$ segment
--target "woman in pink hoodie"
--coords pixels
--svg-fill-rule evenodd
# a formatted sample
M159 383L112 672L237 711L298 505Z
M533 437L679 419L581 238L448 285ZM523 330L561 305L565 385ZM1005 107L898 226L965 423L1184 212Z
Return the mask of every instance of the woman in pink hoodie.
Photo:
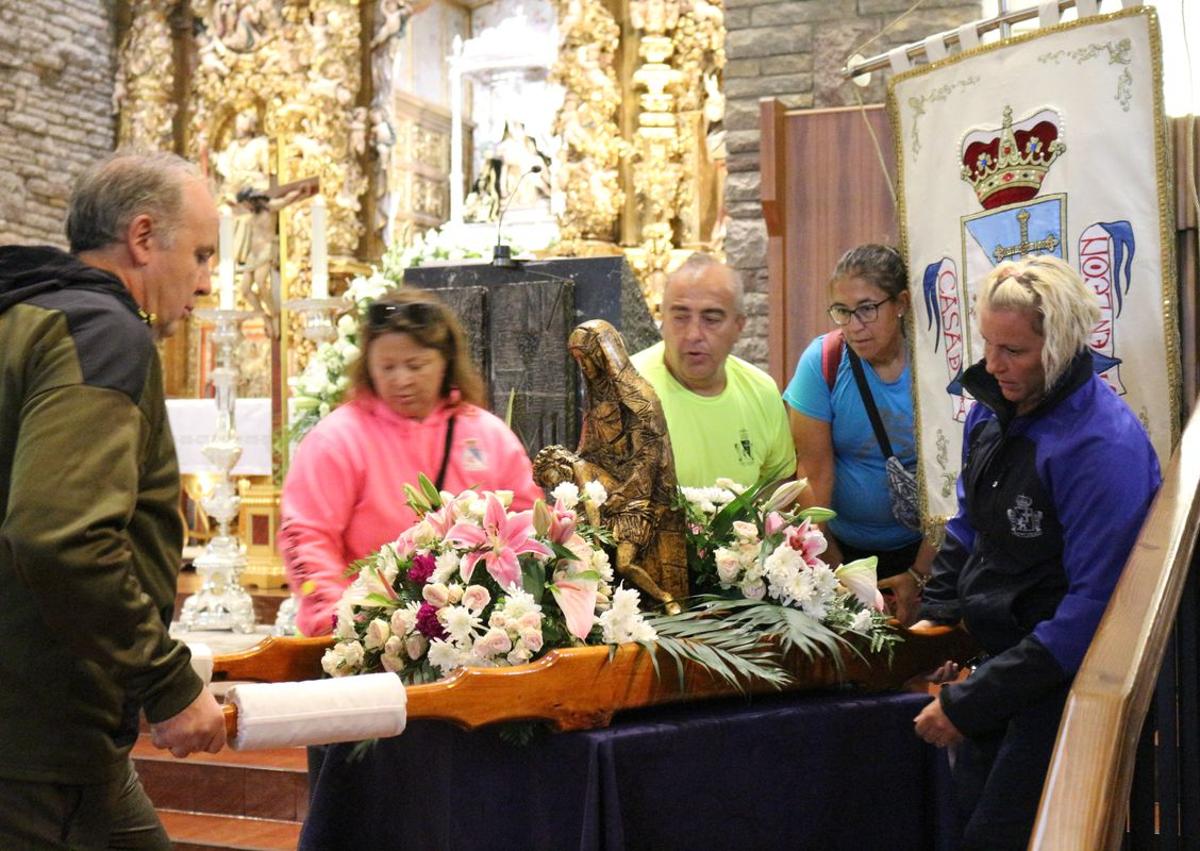
M370 306L360 332L361 357L352 369L353 397L322 420L299 444L287 475L282 497L281 545L291 588L299 593L297 625L303 635L324 635L332 631L335 606L349 581L344 574L348 565L392 541L417 520L405 501L404 484L415 484L422 472L442 490L458 493L465 489L513 491L513 509L529 509L542 494L533 481L530 461L521 442L500 419L483 409L483 381L470 359L465 333L451 310L428 291L406 289L384 296Z

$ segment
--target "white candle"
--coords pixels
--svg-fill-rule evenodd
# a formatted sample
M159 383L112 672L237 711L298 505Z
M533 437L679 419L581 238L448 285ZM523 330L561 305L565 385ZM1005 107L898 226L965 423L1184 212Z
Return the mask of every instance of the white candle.
M325 299L329 297L328 286L328 264L326 240L326 218L327 212L325 199L322 194L317 194L314 200L311 213L312 217L311 252L312 284L311 297L315 299Z
M235 270L234 219L231 210L227 207L222 207L219 220L219 253L218 276L219 305L221 310L233 310L235 306Z

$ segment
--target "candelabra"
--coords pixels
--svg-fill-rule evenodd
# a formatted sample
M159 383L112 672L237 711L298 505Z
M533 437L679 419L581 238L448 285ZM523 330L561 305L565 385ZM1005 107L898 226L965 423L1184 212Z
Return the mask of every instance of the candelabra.
M347 302L339 298L310 298L292 300L285 303L286 309L299 313L301 317L303 337L317 344L324 342L331 342L337 338L337 331L334 325L334 317L347 307ZM278 636L293 635L297 633L295 622L297 607L296 589L292 589L291 595L282 602L278 610L272 633Z
M238 580L247 562L239 539L230 534L230 524L237 517L241 500L234 485L231 474L243 453L235 427L235 409L238 372L235 350L241 334L240 324L253 312L225 309L206 309L197 311L199 319L213 322L215 327L212 337L216 352L216 367L212 373L216 399L217 417L214 435L201 451L218 471L218 479L211 493L200 501L203 510L217 522L217 531L194 564L198 575L202 578L201 588L184 601L179 621L182 630L230 630L241 633L251 633L255 626L253 602Z

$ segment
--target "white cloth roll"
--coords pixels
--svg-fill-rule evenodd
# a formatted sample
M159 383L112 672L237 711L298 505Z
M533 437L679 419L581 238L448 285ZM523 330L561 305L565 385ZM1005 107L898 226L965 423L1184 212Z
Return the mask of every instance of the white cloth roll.
M187 642L191 655L191 665L193 669L202 680L207 687L211 682L214 666L212 649L207 645L202 643L195 643Z
M1061 13L1058 0L1045 0L1039 4L1038 9L1039 26L1044 28L1056 25L1061 21Z
M242 750L325 744L396 736L404 731L406 724L406 691L399 677L389 672L352 677L274 684L244 684L235 686L226 694L226 702L235 705L238 711L238 731L231 747Z

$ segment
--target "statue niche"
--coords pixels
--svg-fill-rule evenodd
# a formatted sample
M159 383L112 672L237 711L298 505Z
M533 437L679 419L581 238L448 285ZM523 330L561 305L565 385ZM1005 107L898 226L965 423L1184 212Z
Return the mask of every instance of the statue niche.
M653 598L667 605L668 612L678 611L676 600L689 594L683 514L675 507L676 479L670 442L661 406L653 389L631 364L621 335L605 320L592 320L579 325L568 338L568 349L580 366L588 390L579 446L575 453L559 445L540 450L533 463L535 481L549 489L564 481L573 481L581 486L592 479L601 482L610 495L600 511L600 523L611 531L617 544L616 571Z

